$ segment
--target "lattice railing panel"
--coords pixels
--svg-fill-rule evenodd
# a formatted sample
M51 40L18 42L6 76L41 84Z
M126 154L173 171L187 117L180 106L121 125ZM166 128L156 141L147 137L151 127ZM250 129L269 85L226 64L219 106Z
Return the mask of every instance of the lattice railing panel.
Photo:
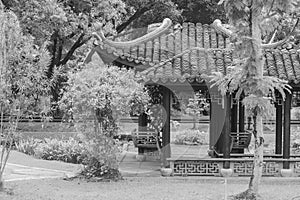
M238 175L241 176L248 176L252 175L253 167L253 162L251 161L244 161L246 162L241 161L239 162L233 162L233 173ZM266 162L263 167L263 175L266 176L275 176L279 175L280 171L280 168L278 163L274 162Z
M279 175L280 171L280 168L278 163L274 162L266 162L263 168L263 175L270 176L274 176Z
M174 174L177 175L218 175L220 170L220 166L219 162L199 161L175 161L174 164Z
M153 136L138 136L136 140L137 140L137 144L140 145L146 144L149 145L156 145L156 138Z
M253 163L251 162L234 162L232 163L233 167L233 173L236 174L244 176L248 176L252 174L253 167Z

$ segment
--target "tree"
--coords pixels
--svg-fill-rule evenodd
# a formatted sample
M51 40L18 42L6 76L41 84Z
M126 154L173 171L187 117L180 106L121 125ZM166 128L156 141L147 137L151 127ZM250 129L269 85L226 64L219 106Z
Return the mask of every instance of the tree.
M182 21L181 11L177 7L175 3L171 0L123 0L131 11L129 16L121 25L117 26L116 31L120 33L127 28L132 28L137 29L142 28L145 32L148 25L154 23L160 23L163 19L167 17L171 19L175 22L179 22Z
M181 13L176 11L176 7L171 1L157 0L128 1L126 0L47 0L9 0L2 0L3 4L15 13L19 17L21 26L24 34L29 34L34 37L34 42L39 46L46 41L48 42L47 48L50 53L52 58L47 71L47 77L53 84L51 95L54 109L57 102L60 98L61 89L65 86L67 79L67 72L71 70L77 70L78 63L83 61L91 45L88 41L90 40L92 32L97 31L98 27L102 29L106 35L111 36L121 32L131 25L132 28L137 28L146 27L150 23L157 22L167 16L174 19Z
M47 100L47 95L51 85L46 81L45 74L46 68L50 61L50 57L44 46L40 48L33 44L33 38L23 35L17 17L13 12L5 11L1 2L0 3L0 107L1 120L0 129L1 133L0 140L1 142L0 146L1 150L0 163L0 191L4 191L3 180L3 173L13 145L18 134L17 131L18 123L21 118L28 118L34 115L41 114L45 117L48 113L49 104Z
M230 36L233 44L234 61L231 69L227 69L227 73L225 76L221 74L215 74L214 80L219 87L223 95L236 92L236 97L238 100L243 92L245 96L243 103L254 119L254 126L253 133L255 140L254 163L253 175L251 177L248 190L240 194L235 196L235 199L259 199L259 184L262 176L263 158L263 145L264 141L263 130L263 117L268 115L272 108L270 99L275 99L275 90L279 91L284 99L285 97L285 92L290 90L286 81L273 77L263 76L263 70L264 66L263 49L270 49L278 47L288 40L291 34L288 34L285 40L274 42L272 35L280 25L280 23L288 14L290 21L295 21L299 12L299 5L292 1L270 0L266 1L258 0L246 0L242 1L226 0L219 3L223 3L231 28L227 30L218 20L214 23L216 28ZM292 33L296 27L289 27L289 31ZM269 38L271 38L267 45L262 43ZM296 24L300 21L297 19Z
M61 100L61 107L75 125L85 141L89 143L88 159L86 167L82 173L87 177L95 177L110 176L114 179L119 177L117 160L116 155L116 145L113 139L117 132L117 125L116 120L120 117L130 113L137 114L144 112L149 100L148 92L144 89L144 85L136 79L133 70L121 69L115 66L108 66L94 61L86 65L82 66L82 70L75 73L70 74L68 82L68 86Z
M201 93L199 93L193 96L195 97L188 100L188 104L186 106L186 110L185 108L186 113L187 113L193 116L193 125L192 129L197 129L197 125L199 118L205 114L207 114L207 112L209 109L209 105L204 97L202 97Z
M94 24L98 22L106 33L112 33L116 26L120 24L126 12L124 3L120 0L112 0L106 1L100 0L96 1L88 0L43 0L39 1L33 0L15 0L11 1L3 1L7 7L14 12L19 17L22 30L25 35L30 35L34 37L34 41L36 45L40 46L46 42L48 42L47 48L51 55L51 61L46 72L48 80L53 82L52 93L52 102L57 102L60 97L60 91L67 80L66 72L72 69L76 68L77 63L83 61L88 50L87 47L83 47L82 50L78 51L80 47L84 46L91 37L91 33L95 30Z
M221 20L225 22L226 20L227 22L226 17L224 9L225 8L220 5L218 5L219 0L209 0L211 1L203 0L184 0L186 1L180 0L171 0L177 5L177 9L182 10L181 16L182 14L183 21L195 23L209 24L213 23L213 22L216 18Z

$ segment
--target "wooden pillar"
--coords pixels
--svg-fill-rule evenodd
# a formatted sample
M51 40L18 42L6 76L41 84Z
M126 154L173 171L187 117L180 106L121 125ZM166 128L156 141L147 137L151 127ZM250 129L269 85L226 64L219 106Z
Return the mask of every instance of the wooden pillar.
M147 114L145 113L143 113L139 115L138 120L138 130L141 131L145 131L147 128Z
M231 148L230 150L231 142L231 136L230 138L231 130L231 95L227 94L225 98L224 104L225 108L226 115L225 120L223 131L223 158L227 158L226 159L230 158L230 154ZM229 169L230 167L230 163L229 161L225 161L224 163L224 167L225 169Z
M287 91L286 96L286 98L284 102L284 126L283 133L284 131L283 143L283 158L285 159L289 159L290 157L290 129L291 111L291 106L292 94L289 94ZM285 169L289 169L289 162L286 162L286 160L283 164L283 168Z
M283 105L282 107L283 102L281 98L279 99L277 99L276 103L275 101L276 117L276 125L275 131L276 129L275 136L275 154L282 154L282 119ZM278 103L278 100L281 100L281 103Z
M241 101L239 103L239 132L245 132L245 108Z
M231 114L231 131L233 132L237 132L237 128L238 116L238 107L237 103L232 105Z
M143 113L139 115L138 120L138 132L145 131L147 130L147 114L145 113ZM140 155L144 154L145 150L144 148L138 147L138 154L142 154Z
M170 138L170 124L171 106L171 92L168 88L164 87L162 87L163 93L163 106L166 112L166 119L165 123L163 127L162 134L162 152L164 156L163 158L164 160L165 165L166 163L166 158L170 158L171 157Z

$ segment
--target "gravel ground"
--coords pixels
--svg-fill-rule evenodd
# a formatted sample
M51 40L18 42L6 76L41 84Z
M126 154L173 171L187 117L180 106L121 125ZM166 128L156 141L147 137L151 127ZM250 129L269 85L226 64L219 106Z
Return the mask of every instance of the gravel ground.
M123 181L106 183L100 182L96 183L77 180L67 181L60 179L51 179L10 182L6 183L6 187L14 194L8 194L0 193L0 200L103 200L174 200L219 200L224 199L224 179L213 177L172 177L168 178L158 177L136 177L134 178L127 178ZM300 200L295 196L300 196L300 183L299 179L272 178L264 178L260 190L262 196L267 200ZM230 178L228 181L228 194L235 194L244 191L247 187L249 178Z

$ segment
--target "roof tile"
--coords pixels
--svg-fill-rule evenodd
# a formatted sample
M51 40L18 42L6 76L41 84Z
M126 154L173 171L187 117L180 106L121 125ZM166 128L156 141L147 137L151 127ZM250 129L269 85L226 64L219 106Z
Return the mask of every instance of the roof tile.
M211 26L199 24L184 23L181 30L170 30L169 34L160 36L152 40L139 44L135 47L131 48L125 46L122 48L117 48L101 43L97 47L100 54L106 51L109 54L113 54L120 59L124 59L134 63L141 63L147 67L156 66L155 70L150 70L146 79L151 79L156 81L163 80L169 80L173 82L176 80L183 82L186 78L199 77L199 73L207 73L207 71L217 71L225 73L227 68L232 64L232 52L226 48L228 47L230 42L228 38L220 33L217 33ZM300 82L300 51L290 50L267 50L264 52L265 62L264 74L296 82ZM195 47L206 48L205 52L200 49L193 49L189 52L187 52L178 57L172 58L179 55L184 51ZM165 65L157 67L158 63L165 62Z

